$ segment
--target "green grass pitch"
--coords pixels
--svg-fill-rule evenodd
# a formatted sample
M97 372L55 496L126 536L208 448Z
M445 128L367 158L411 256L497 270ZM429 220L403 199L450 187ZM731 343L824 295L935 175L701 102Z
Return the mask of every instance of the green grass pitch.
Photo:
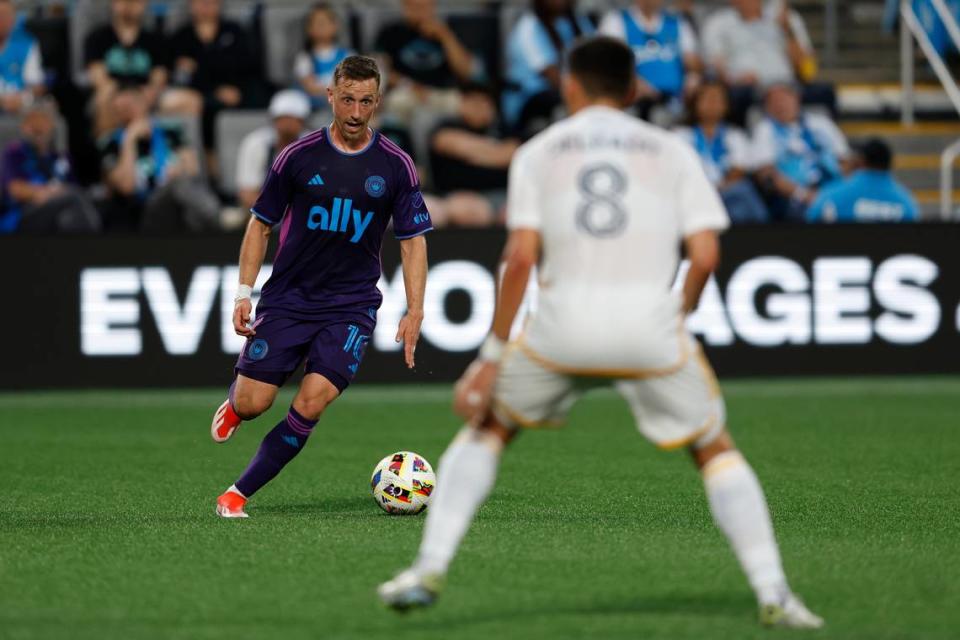
M0 406L0 638L142 639L153 638L537 639L588 638L734 639L803 637L876 640L958 638L960 621L960 378L740 381L725 384L732 432L766 488L791 584L829 624L820 633L772 632L758 628L751 592L709 514L699 479L685 453L660 453L636 434L624 405L612 394L591 395L575 409L569 426L558 432L526 432L507 453L494 494L468 535L437 608L400 617L378 605L373 588L413 558L424 518L386 516L370 498L368 477L379 458L398 449L417 450L435 464L458 425L449 410L448 387L354 387L326 414L305 452L251 502L249 521L223 521L213 516L213 500L242 470L266 429L282 417L291 396L286 392L267 416L245 426L225 446L210 442L207 426L223 390L1 394Z

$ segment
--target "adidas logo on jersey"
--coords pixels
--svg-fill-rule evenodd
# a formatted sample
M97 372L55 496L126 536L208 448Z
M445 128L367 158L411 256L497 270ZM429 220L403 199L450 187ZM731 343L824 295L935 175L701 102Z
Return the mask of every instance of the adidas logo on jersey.
M307 220L307 227L311 230L319 230L342 233L346 233L352 217L353 227L353 232L349 242L358 243L372 220L374 214L371 210L362 215L360 210L351 208L353 203L352 199L348 198L344 199L338 197L333 199L333 204L329 212L327 208L320 206L314 206L310 208Z
M324 185L324 181L322 179L319 174L315 174L308 183L308 185L313 186L319 186Z

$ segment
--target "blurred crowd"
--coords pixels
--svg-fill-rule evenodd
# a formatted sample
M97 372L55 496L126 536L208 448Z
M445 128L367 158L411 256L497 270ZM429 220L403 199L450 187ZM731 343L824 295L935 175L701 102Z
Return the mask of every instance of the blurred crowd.
M909 221L919 218L912 196L891 177L892 152L880 139L853 149L834 122L836 103L833 87L817 80L817 58L802 18L785 0L732 0L714 3L705 15L693 0L628 0L596 15L579 11L576 0L533 0L506 25L492 10L478 9L475 16L444 16L434 0L397 0L395 13L382 19L364 47L363 18L324 3L304 7L292 31L262 34L263 3L252 3L248 21L229 18L222 0L188 0L182 25L164 24L148 0L110 0L108 20L83 34L81 73L72 74L68 57L9 0L0 0L0 136L3 145L0 232L121 232L182 233L237 228L243 223L275 154L307 132L329 122L326 94L335 66L354 50L377 57L384 72L384 98L375 126L412 154L419 168L436 225L484 227L503 223L508 166L518 145L564 115L558 87L564 53L578 37L598 33L625 40L635 50L637 83L635 116L677 131L700 156L709 177L717 185L734 223ZM298 41L283 83L270 78L266 37ZM863 193L875 204L863 206Z

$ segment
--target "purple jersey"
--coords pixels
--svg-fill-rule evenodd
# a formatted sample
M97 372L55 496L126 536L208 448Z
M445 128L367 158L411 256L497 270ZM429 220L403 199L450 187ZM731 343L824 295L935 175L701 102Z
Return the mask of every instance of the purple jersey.
M389 139L375 131L368 147L349 155L333 146L328 128L323 128L287 146L274 161L252 213L270 225L282 223L271 276L263 288L257 312L261 316L265 310L280 310L284 315L309 319L328 312L366 310L380 305L382 296L377 287L381 271L380 254L384 232L392 218L396 239L407 239L432 230L431 220L423 200L415 167L410 157Z

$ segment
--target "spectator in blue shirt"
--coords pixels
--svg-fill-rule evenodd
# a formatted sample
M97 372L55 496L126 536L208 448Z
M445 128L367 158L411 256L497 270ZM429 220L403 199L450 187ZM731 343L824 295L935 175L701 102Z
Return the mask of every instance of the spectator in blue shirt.
M328 109L327 88L333 84L333 73L337 65L352 53L350 49L340 46L339 18L335 10L328 3L317 3L311 8L305 20L305 47L296 57L294 63L294 73L301 89L307 93L310 98L313 110Z
M39 47L35 39L26 31L21 20L17 17L14 3L10 0L0 0L0 113L18 113L44 91L44 79Z
M28 109L21 123L21 138L11 143L3 152L0 179L0 195L3 199L0 214L0 234L11 233L93 232L100 230L100 218L88 197L75 185L69 158L55 146L54 137L56 124L54 107L44 102L37 102Z
M112 197L103 205L106 231L127 231L138 227L147 233L162 233L208 230L219 226L219 201L199 174L199 161L194 151L187 143L180 128L151 118L145 89L136 85L119 88L113 98L111 107L122 125L101 141L101 162L105 181Z
M560 69L564 54L576 38L593 32L593 26L587 18L575 12L575 0L533 0L532 9L523 14L514 27L507 41L506 64L506 88L503 94L503 112L506 124L524 138L530 137L551 122L553 112L560 104Z
M632 7L609 11L603 19L599 28L600 33L625 41L632 49L636 59L635 66L638 79L638 107L641 115L646 118L649 114L651 107L657 104L670 104L675 112L682 110L682 96L691 94L699 82L702 65L698 51L697 38L690 24L680 15L664 10L664 0L634 0Z
M889 222L914 222L919 220L918 207L910 192L891 175L893 154L889 146L880 139L870 139L860 150L862 167L847 178L830 185L822 190L806 214L807 221L813 223Z

